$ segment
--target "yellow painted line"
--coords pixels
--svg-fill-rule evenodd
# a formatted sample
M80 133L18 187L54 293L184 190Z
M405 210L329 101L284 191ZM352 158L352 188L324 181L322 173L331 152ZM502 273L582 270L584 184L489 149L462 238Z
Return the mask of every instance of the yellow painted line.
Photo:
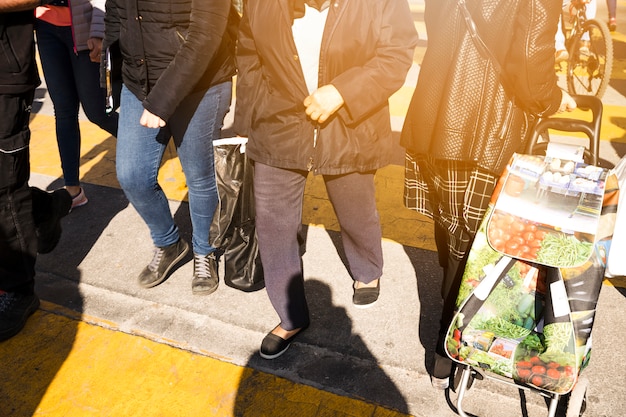
M60 307L44 302L19 335L0 344L0 356L3 360L0 378L0 400L2 415L27 416L101 417L156 416L247 416L355 416L398 417L406 415L370 403L333 394L258 371L224 362L200 353L194 353L166 344L77 320Z

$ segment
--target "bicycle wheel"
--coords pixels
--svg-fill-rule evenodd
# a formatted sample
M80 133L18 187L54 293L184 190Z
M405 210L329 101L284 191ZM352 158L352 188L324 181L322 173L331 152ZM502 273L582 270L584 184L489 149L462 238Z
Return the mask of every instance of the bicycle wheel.
M613 48L612 39L607 25L602 21L591 19L586 21L583 27L583 31L571 40L568 51L569 55L567 73L567 85L569 94L588 95L594 95L601 98L607 89L611 76L613 60Z

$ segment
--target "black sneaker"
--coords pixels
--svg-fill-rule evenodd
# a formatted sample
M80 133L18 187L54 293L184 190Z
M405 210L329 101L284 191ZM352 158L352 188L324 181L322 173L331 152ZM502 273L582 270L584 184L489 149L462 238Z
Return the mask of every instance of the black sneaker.
M24 327L28 318L36 311L40 303L39 299L35 294L25 295L13 292L2 292L0 295L0 342L8 339L19 333Z
M178 242L166 247L160 248L155 248L152 261L147 265L141 273L138 278L139 285L145 288L151 288L161 283L167 278L168 274L175 265L185 257L189 249L189 245L182 239L179 239Z
M50 195L49 208L49 212L44 216L45 220L36 225L37 242L38 248L38 253L42 254L46 254L52 251L58 244L62 233L61 220L64 217L70 212L72 204L72 199L69 193L64 189L58 189L48 195Z
M192 283L192 293L199 295L207 295L217 291L219 279L218 276L218 263L214 252L213 252L205 256L194 254L194 273Z

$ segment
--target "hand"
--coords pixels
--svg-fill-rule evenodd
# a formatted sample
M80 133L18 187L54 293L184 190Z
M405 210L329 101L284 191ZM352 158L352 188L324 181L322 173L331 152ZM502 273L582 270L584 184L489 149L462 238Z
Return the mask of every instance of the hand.
M90 51L89 54L91 61L99 63L101 58L102 44L102 39L93 37L88 39L87 44Z
M147 110L144 109L143 113L140 119L140 124L145 127L152 128L160 128L165 126L166 122L158 116L153 114Z
M337 89L332 84L328 84L319 88L310 95L305 98L303 102L306 114L314 121L321 123L323 123L344 104L343 98Z
M577 108L577 105L575 101L567 92L562 90L562 97L558 112L560 113L566 111L570 112Z

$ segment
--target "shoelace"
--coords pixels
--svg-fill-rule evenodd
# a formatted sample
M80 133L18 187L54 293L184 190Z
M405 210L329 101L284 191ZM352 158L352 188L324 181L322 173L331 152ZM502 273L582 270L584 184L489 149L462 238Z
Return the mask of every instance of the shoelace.
M12 305L16 299L15 295L13 293L5 292L0 294L0 313L2 313L8 310Z
M207 256L195 255L194 253L194 275L198 277L205 278L210 278L210 268L209 259Z
M151 271L155 271L157 270L163 256L164 252L165 252L163 248L157 248L159 247L155 248L153 258L149 264L148 267Z

